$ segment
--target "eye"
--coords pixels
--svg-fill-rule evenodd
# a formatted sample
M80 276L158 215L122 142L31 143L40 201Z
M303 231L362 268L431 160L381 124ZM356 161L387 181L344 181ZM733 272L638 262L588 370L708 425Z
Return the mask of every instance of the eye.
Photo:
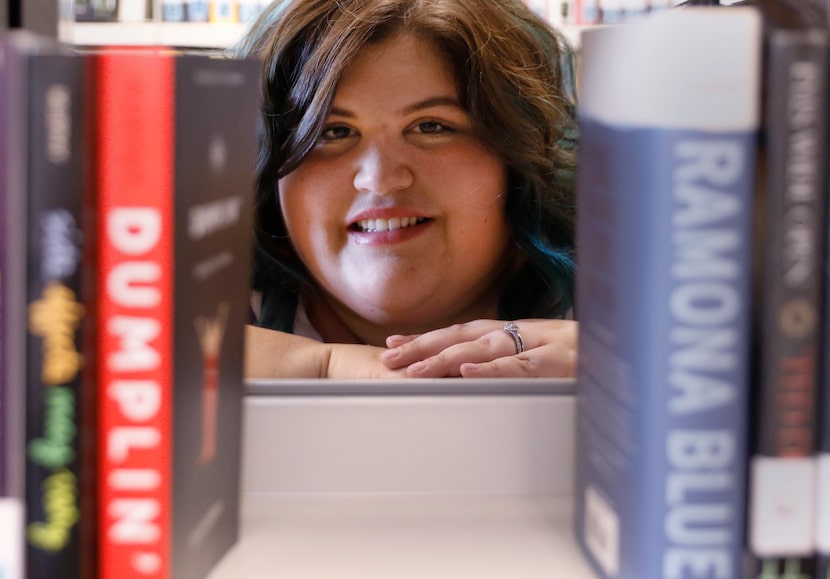
M356 133L349 127L345 125L334 125L325 127L320 136L320 142L333 142L355 136Z
M416 131L425 134L437 134L452 131L452 128L442 122L433 120L419 122L416 126Z

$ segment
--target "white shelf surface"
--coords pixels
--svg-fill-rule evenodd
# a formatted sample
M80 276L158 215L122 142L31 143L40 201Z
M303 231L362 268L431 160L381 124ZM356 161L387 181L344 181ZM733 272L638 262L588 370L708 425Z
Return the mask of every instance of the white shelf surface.
M572 529L575 397L560 395L378 396L258 396L246 398L240 540L215 568L208 579L509 579L595 578L577 547Z
M573 493L574 431L574 395L483 395L479 396L273 396L249 397L245 404L243 472L242 483L246 494L337 494L568 495Z
M571 529L572 497L514 496L337 496L257 495L249 494L242 501L242 538L210 574L209 579L418 579L549 579L553 577L572 579L595 579L594 575L578 549Z

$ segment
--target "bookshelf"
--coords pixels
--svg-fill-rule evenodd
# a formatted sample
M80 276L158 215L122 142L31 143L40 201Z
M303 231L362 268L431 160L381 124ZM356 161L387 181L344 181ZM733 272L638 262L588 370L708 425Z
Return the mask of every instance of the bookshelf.
M589 579L595 577L575 545L572 528L574 396L568 395L478 396L248 396L246 403L241 539L211 573L210 579L252 578L379 579L426 577L433 579L483 579L515 576L519 569L523 579L558 577Z
M71 44L83 46L124 45L140 46L149 45L212 49L224 48L232 45L243 35L248 25L241 23L203 23L181 22L74 22L60 22L58 30L60 40Z
M58 23L58 36L61 41L80 46L127 45L136 46L153 45L189 48L218 49L229 47L242 37L249 25L244 23L151 22L84 22L64 21ZM574 47L578 47L581 32L588 26L567 25L559 28Z
M248 496L243 503L242 539L213 570L208 579L445 579L502 579L512 577L527 579L547 579L554 577L573 579L596 579L578 551L570 529L571 501L565 497L497 496L490 497L472 496L394 496L317 498L309 497Z

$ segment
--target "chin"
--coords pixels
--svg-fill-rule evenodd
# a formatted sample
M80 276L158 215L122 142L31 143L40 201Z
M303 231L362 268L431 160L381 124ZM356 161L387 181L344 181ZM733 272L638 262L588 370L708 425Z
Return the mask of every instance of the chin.
M415 303L409 303L401 304L399 299L390 304L371 300L367 298L353 309L356 314L375 325L395 329L394 333L420 333L440 326L438 321L434 327L429 322L431 316L426 316L422 306Z

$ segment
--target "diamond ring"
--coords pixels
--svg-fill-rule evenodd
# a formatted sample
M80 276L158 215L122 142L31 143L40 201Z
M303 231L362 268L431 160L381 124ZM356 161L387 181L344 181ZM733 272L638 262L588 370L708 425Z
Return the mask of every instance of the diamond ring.
M524 344L524 340L519 332L519 328L517 324L513 322L508 322L504 325L503 329L513 340L516 346L517 354L524 352L525 348Z

